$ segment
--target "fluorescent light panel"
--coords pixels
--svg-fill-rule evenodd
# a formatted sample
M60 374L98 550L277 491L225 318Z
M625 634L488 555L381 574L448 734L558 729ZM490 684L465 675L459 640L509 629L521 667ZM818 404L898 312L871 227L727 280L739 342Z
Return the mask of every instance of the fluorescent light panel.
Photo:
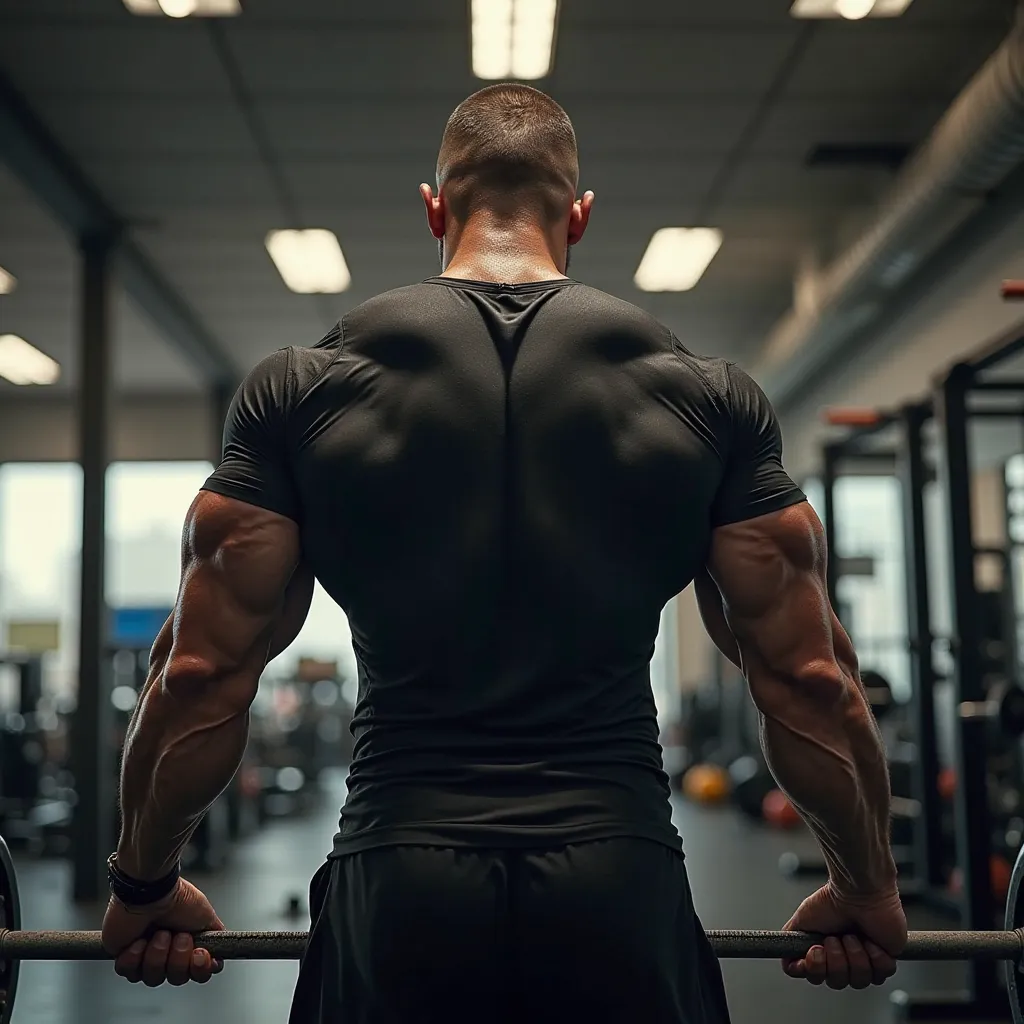
M180 18L189 16L228 17L240 15L242 12L240 0L123 0L125 7L133 14L144 16L166 16Z
M0 295L9 294L14 291L17 286L17 282L16 278L2 267L0 267Z
M898 17L906 12L913 0L866 0L795 0L791 8L791 16L798 18L818 19L829 18L845 18L849 20L859 20L865 17Z
M270 232L265 240L266 247L285 283L293 291L301 294L334 293L345 291L351 283L350 273L337 237L332 231L324 229L280 230Z
M19 336L12 334L0 335L0 376L17 385L49 385L56 382L60 375L60 367L58 363Z
M546 77L551 69L559 0L472 0L472 62L474 74L481 79L494 80L507 79L534 80Z
M690 290L697 284L721 246L723 239L721 231L714 228L692 228L666 227L655 232L635 274L634 281L639 289L649 292L678 292Z

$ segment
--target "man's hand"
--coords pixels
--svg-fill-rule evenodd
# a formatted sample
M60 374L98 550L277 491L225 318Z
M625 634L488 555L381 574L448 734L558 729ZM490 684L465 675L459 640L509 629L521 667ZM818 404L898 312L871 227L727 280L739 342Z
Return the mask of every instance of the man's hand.
M182 878L173 893L160 902L143 907L129 909L111 898L102 925L102 941L107 952L116 956L115 972L134 984L141 981L150 988L167 982L177 987L191 981L205 983L224 968L222 961L214 960L207 950L194 948L193 933L224 930L224 926L204 894Z
M805 931L827 936L824 946L813 946L803 960L783 960L783 968L790 977L807 980L816 986L825 983L832 989L862 989L883 983L895 974L897 967L895 960L907 942L907 923L898 893L894 892L870 899L844 899L828 884L805 900L785 927L786 931Z

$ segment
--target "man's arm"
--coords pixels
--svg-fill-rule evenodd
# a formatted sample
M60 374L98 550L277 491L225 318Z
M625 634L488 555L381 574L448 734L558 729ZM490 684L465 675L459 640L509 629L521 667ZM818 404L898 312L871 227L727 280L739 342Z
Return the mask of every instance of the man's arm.
M127 734L121 781L122 834L117 853L118 867L134 879L155 881L173 869L199 820L237 771L247 742L249 711L265 664L292 643L307 615L313 588L313 575L300 564L299 529L290 518L204 490L192 505L184 529L182 579L174 614L161 631L151 653L149 674Z
M761 717L761 744L774 777L812 829L826 856L831 884L843 897L856 898L896 890L896 869L890 846L890 788L884 748L859 678L857 660L851 642L830 607L825 580L826 553L822 525L806 501L775 513L716 529L707 566L721 596L716 602L706 583L697 592L712 637L727 656L737 658Z

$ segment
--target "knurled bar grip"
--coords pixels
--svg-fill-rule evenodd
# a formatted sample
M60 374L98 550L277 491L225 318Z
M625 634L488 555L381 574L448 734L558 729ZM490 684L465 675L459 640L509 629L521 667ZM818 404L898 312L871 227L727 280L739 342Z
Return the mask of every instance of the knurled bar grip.
M900 960L1019 960L1024 952L1024 929L1002 931L912 931ZM103 950L99 931L20 931L0 930L0 958L16 960L106 960L113 959ZM304 954L308 936L307 932L223 931L206 933L195 937L196 946L206 949L215 957L222 959L277 960L297 960ZM802 956L822 938L799 932L760 931L709 931L708 936L715 953L722 958L785 958Z

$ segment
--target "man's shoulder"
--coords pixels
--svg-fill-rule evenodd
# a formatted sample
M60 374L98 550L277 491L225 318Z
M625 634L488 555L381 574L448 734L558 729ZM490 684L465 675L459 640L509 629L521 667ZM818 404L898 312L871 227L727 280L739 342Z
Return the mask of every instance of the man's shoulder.
M432 298L440 295L446 290L428 282L415 282L378 293L364 300L349 310L342 319L342 326L346 330L368 324L374 325L379 321L390 321L396 318L420 315L428 306Z
M590 311L610 326L621 326L648 332L653 336L662 338L667 344L670 340L672 333L668 327L646 310L632 302L598 288L577 282L573 288L565 293L577 306Z
M611 323L620 322L648 330L652 335L661 336L683 360L706 368L724 378L727 372L728 361L720 358L700 355L679 339L672 329L647 310L625 299L589 285L580 284L574 289L583 303L591 306Z

